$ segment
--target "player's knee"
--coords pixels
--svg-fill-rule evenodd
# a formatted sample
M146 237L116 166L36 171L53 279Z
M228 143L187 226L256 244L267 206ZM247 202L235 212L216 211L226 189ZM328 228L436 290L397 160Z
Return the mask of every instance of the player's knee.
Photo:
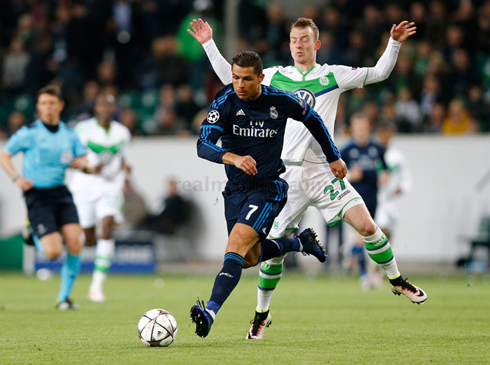
M363 222L363 224L358 227L358 232L361 236L365 237L370 236L376 233L377 228L378 228L374 221L370 220L366 220L368 221Z
M49 260L53 260L57 258L61 255L62 251L62 247L60 245L59 247L55 246L56 247L44 247L44 251L46 256Z

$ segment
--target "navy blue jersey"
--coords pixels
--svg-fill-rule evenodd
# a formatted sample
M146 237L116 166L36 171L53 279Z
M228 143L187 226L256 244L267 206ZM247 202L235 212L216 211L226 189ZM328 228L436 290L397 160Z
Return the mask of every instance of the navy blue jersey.
M286 122L288 118L303 122L320 144L328 162L332 162L340 159L340 154L323 122L317 113L306 103L291 92L280 90L274 87L261 85L261 95L253 101L239 100L231 83L219 91L210 107L207 118L203 121L197 147L199 157L218 163L222 163L222 157L227 151L242 156L250 155L256 162L258 173L254 176L248 175L242 170L232 165L226 165L227 177L231 183L251 185L257 182L277 179L281 173L285 172L285 167L280 157L282 151ZM219 148L216 143L220 137L223 145Z
M378 173L383 170L387 170L388 168L384 158L385 151L383 147L371 140L367 146L360 146L355 143L353 139L341 151L344 161L349 169L357 165L363 170L363 178L357 182L351 182L352 186L356 189L366 203L366 205L371 204L375 205L377 201L378 181Z

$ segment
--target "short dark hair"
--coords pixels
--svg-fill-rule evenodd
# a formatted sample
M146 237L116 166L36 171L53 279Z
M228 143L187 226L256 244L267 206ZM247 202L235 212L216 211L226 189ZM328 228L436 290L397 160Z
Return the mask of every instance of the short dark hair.
M54 85L48 85L42 88L38 91L36 96L36 100L38 100L40 95L43 94L47 94L55 96L61 101L63 101L60 88Z
M296 22L291 25L290 31L294 28L302 28L311 27L314 33L315 37L315 41L319 40L319 29L312 19L308 18L306 18L300 17Z
M240 67L253 67L256 75L260 76L263 71L263 64L261 59L259 55L252 51L243 51L234 56L232 62L232 66L235 64Z

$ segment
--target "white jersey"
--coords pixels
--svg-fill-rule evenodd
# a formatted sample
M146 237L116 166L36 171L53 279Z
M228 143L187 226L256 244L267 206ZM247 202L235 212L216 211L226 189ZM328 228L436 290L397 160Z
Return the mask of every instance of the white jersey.
M90 164L94 166L102 164L102 169L99 173L90 175L84 173L80 171L74 171L70 186L70 190L86 190L94 188L101 184L108 183L114 184L122 189L124 182L125 174L122 168L123 163L131 137L130 131L123 125L116 121L111 121L109 131L100 126L96 118L93 118L79 123L74 128L82 143L87 148L87 157Z
M326 65L315 65L308 71L304 73L296 66L278 67L268 68L264 70L265 77L262 83L276 87L283 90L291 91L310 104L321 117L333 138L333 134L339 97L342 92L356 87L363 88L367 75L367 68L355 68L344 66ZM284 146L281 158L287 164L296 164L304 161L312 163L327 163L326 158L322 151L320 146L308 130L302 123L290 122L286 126Z

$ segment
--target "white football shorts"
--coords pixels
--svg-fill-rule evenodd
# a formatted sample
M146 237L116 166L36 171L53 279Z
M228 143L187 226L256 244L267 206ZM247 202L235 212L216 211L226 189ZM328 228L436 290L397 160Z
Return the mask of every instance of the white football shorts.
M286 172L280 177L288 182L289 186L287 201L285 206L275 220L269 235L276 238L280 238L299 229L299 223L307 208L311 206L316 208L320 211L328 225L333 225L342 219L347 211L353 207L364 203L360 195L346 179L339 180L335 177L330 168L329 164L312 164L304 162L302 165L286 165Z
M116 223L121 224L124 220L123 214L124 196L122 189L106 187L89 192L86 191L82 192L76 191L72 192L74 200L77 210L81 227L86 228L95 227L104 217L113 216Z

